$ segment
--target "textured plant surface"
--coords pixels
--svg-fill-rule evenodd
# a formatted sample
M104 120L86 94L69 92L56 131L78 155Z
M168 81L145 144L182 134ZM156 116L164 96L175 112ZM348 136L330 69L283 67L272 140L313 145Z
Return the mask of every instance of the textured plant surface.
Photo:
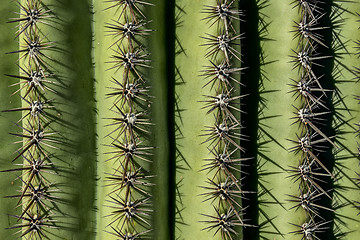
M3 2L0 8L2 19L0 40L2 53L0 92L1 163L0 238L5 239L220 239L224 240L247 239L358 239L360 229L359 96L360 2L327 0L95 0L21 0Z

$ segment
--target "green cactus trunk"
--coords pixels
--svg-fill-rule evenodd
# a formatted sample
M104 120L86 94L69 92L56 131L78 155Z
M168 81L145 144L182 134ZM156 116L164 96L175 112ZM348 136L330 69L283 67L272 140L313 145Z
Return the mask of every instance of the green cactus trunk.
M242 239L357 239L359 234L359 118L359 89L360 3L325 0L248 0L170 0L21 0L5 2L0 8L5 24L1 24L1 48L4 54L0 71L3 75L0 85L0 116L2 164L0 170L2 197L0 201L0 239L184 239L188 240L217 239L229 240ZM42 45L30 52L30 44L38 35ZM40 18L26 16L27 11L36 8L41 13L28 12ZM31 85L29 79L43 80L37 85ZM37 78L29 77L37 69Z

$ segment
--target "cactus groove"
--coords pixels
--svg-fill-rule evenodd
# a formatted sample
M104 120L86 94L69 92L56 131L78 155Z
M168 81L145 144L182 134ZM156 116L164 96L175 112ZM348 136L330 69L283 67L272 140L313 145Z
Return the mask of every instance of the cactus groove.
M0 44L3 54L0 70L2 77L0 84L0 142L1 158L0 239L90 239L223 240L237 240L284 239L289 240L336 239L357 240L360 233L360 166L359 162L360 96L360 2L330 0L24 0L4 1L0 7L2 18Z

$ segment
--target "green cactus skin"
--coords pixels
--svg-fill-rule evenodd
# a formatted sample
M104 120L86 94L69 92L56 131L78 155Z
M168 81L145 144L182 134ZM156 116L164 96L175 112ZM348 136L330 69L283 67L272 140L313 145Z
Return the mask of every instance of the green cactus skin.
M291 110L284 110L291 104L297 105L292 99L285 100L289 96L287 86L281 83L288 82L294 72L287 72L291 67L287 56L292 54L283 52L296 47L291 45L294 41L290 43L292 24L288 19L297 20L297 13L288 5L280 1L274 1L262 10L265 16L273 16L276 10L278 18L268 17L269 23L266 36L271 41L265 41L262 48L268 62L280 60L276 62L266 65L263 69L269 82L265 81L264 89L277 90L283 86L281 91L262 95L266 100L266 107L263 112L265 116L280 116L272 119L264 119L263 123L270 127L268 133L281 143L287 150L290 146L283 139L295 137L285 136L287 134L291 135L291 131L298 132L296 128L289 127L281 129L286 124L282 121L291 117ZM353 138L352 130L341 130L354 128L335 116L350 114L338 106L339 100L334 96L335 114L333 126L338 131L336 136L341 146L348 150L337 152L333 150L335 157L335 166L333 174L340 178L334 185L335 191L332 204L336 212L335 222L326 235L326 239L342 238L347 239L353 239L358 229L357 218L354 214L346 220L349 228L339 222L344 220L344 215L339 214L352 208L354 201L348 199L354 199L358 194L350 176L355 177L353 169L358 167L356 155L349 156L357 150ZM285 201L285 194L296 194L297 186L285 179L286 175L280 179L283 173L270 176L264 175L265 186L275 198L284 204L285 208L281 208L279 204L269 204L274 201L270 197L260 198L260 211L267 213L270 219L275 218L272 222L274 226L267 224L270 228L263 227L264 231L260 228L260 236L272 239L301 239L300 235L294 235L288 233L296 230L287 223L291 222L300 225L306 220L301 208L296 213L286 210L292 205ZM332 74L335 80L335 85L343 94L347 91L348 96L354 94L357 88L353 81L354 75L343 66L355 65L356 59L352 54L340 54L341 50L335 54L335 63L341 57L340 62L344 63L340 70L342 76L338 78L334 70ZM349 23L344 24L334 31L341 31L341 39L356 39L356 32L347 29L354 21L353 9L356 10L355 3L342 3L341 7L351 12L342 12L337 18L332 19L334 26L341 18L346 23L349 19ZM279 149L272 139L272 143L266 144L265 156L271 159L284 159L275 161L288 170L288 165L297 164L298 157ZM356 107L354 100L348 97L344 98L345 105ZM279 171L268 166L269 162L261 167L269 173ZM347 49L351 53L353 43L347 43ZM346 171L342 163L350 167L351 173ZM338 8L334 5L333 11L330 16L335 15ZM283 236L276 232L275 227L279 229ZM286 70L282 68L287 64L290 68ZM352 192L344 191L351 186ZM345 161L341 160L344 155L348 156ZM281 46L275 45L281 40ZM341 204L350 205L337 207ZM349 80L344 82L339 79ZM289 40L289 46L285 43ZM343 190L343 184L347 186ZM341 192L342 198L338 197ZM350 232L354 230L354 235ZM279 24L283 27L278 28Z
M112 43L110 36L106 38L104 35L105 22L109 21L113 12L110 10L103 10L108 6L102 1L94 1L94 27L95 32L94 41L94 62L96 67L95 70L95 79L99 79L96 90L96 99L99 99L97 103L98 115L101 116L113 117L109 115L109 108L114 100L110 99L105 99L105 95L109 92L106 88L111 77L110 71L105 71L108 67L104 63L110 59L111 53L108 48ZM105 154L106 150L102 145L106 144L110 144L110 138L103 138L107 135L109 130L104 127L106 125L104 118L98 118L97 122L98 130L97 128L98 139L97 143L98 153L98 162L103 164L98 164L97 171L100 181L97 191L97 202L96 204L99 208L96 221L98 230L97 239L102 239L106 237L113 237L104 231L109 223L110 218L105 218L105 216L111 213L111 209L105 206L106 204L105 200L107 192L105 187L105 176L104 172L110 172L113 163L108 164L104 164L107 157ZM107 139L107 142L103 141Z
M216 27L209 28L209 24L201 20L204 16L199 13L203 10L204 3L212 4L216 1L192 1L180 0L176 2L177 8L179 27L175 29L178 43L185 52L179 54L176 58L175 63L178 68L179 74L176 89L175 89L177 100L176 125L178 128L178 136L176 143L178 152L177 159L177 165L176 182L178 186L177 203L177 207L175 239L212 239L214 233L210 231L199 231L207 226L205 223L199 222L205 219L199 214L214 215L214 210L208 202L202 202L204 198L198 195L205 192L199 187L204 185L207 179L207 172L201 170L205 158L209 157L209 153L206 148L206 144L200 144L207 139L198 135L203 134L204 126L212 126L215 118L211 115L206 115L206 109L201 109L204 103L198 102L204 100L203 95L214 95L209 92L209 88L202 88L204 84L204 78L199 76L202 67L208 65L208 60L204 57L206 53L206 47L199 47L205 41L199 37L205 36L205 33L216 35ZM213 239L222 239L218 237Z
M170 50L174 41L171 40L173 26L170 21L166 21L167 18L173 19L173 13L164 11L167 8L171 9L171 3L165 1L148 2L156 6L147 6L142 9L147 21L145 28L155 30L147 36L138 38L146 49L144 53L149 54L151 69L146 69L144 76L146 83L152 85L149 94L154 98L148 98L152 103L143 103L148 109L142 109L149 113L149 117L154 125L149 129L153 132L147 138L140 135L143 145L157 148L150 152L154 156L144 156L153 162L138 161L139 165L150 175L155 176L146 181L150 184L155 184L145 189L151 196L150 204L153 211L148 213L152 216L146 220L150 222L150 227L134 226L137 232L152 230L145 235L153 239L170 239L171 223L168 218L172 213L169 204L170 185L167 179L171 177L169 173L170 146L172 141L168 135L171 118L167 113L167 108L171 112L170 97L173 75L171 61L171 51L165 51L164 46L168 45ZM114 43L115 38L107 35L105 24L112 23L113 16L117 16L115 8L106 9L112 4L105 1L95 1L94 5L95 19L94 25L95 33L94 48L95 68L95 75L98 80L96 92L98 114L99 118L97 124L98 137L99 163L97 172L100 180L100 185L97 190L99 210L97 216L97 239L119 239L115 236L108 233L113 230L107 225L114 219L107 217L112 211L107 194L112 190L104 185L108 184L105 179L117 166L114 160L105 161L112 157L105 152L111 151L106 145L110 145L112 140L107 136L112 129L104 126L111 122L100 116L115 117L114 113L109 110L112 106L115 98L104 98L111 91L108 87L116 87L110 82L113 76L121 83L123 70L106 70L113 65L108 63L114 53L109 47ZM112 225L116 228L116 222ZM120 21L124 21L121 17Z
M333 230L338 239L357 239L360 233L359 212L356 202L359 202L360 192L359 194L358 175L360 171L358 152L358 144L359 140L355 136L354 131L358 128L354 125L359 122L360 116L358 101L353 98L360 94L359 84L358 80L354 77L353 67L358 67L360 63L356 47L358 47L354 42L360 40L359 21L359 17L355 14L360 12L360 7L359 2L344 2L338 3L334 0L334 4L338 4L342 7L333 22L340 22L339 33L339 41L344 42L345 49L340 47L336 51L335 66L340 68L341 74L336 75L335 82L336 87L339 93L334 100L335 115L333 124L335 129L339 132L339 137L337 137L341 150L335 153L335 173L338 173L338 181L335 182L334 204L338 206L335 212L335 226Z
M52 170L48 173L44 172L44 176L48 182L57 186L56 191L53 196L62 200L55 200L55 205L49 204L52 208L51 215L56 223L56 228L44 228L44 232L49 238L70 239L91 239L94 232L94 221L86 221L94 218L95 164L95 125L94 98L91 51L91 41L85 39L91 39L91 21L90 6L88 1L50 1L42 1L44 8L49 8L56 17L49 21L52 26L48 26L44 24L39 24L39 28L48 39L55 42L57 47L45 53L52 59L43 58L55 76L52 80L58 84L48 84L56 93L46 90L46 99L52 99L56 110L50 111L47 117L51 122L45 130L56 133L54 139L60 142L51 143L56 149L45 147L56 170ZM9 162L15 157L13 153L6 156ZM14 93L15 87L1 87ZM12 207L3 212L14 215ZM14 42L14 32L8 36ZM20 38L20 44L24 43L22 34ZM9 142L19 141L13 137ZM6 74L17 74L18 70ZM18 133L19 127L11 132ZM14 162L21 163L21 157ZM20 9L13 1L14 8ZM7 195L16 195L16 191ZM16 235L11 235L12 239L16 239ZM8 174L15 179L15 174ZM6 224L6 227L12 227L13 225ZM18 2L25 4L26 0ZM8 95L9 99L16 97ZM3 236L9 237L9 232ZM23 60L18 64L22 66ZM16 17L12 11L12 17Z
M20 100L17 96L9 97L14 91L14 89L7 86L14 84L14 80L4 76L4 74L15 73L19 71L17 66L14 63L18 57L14 55L6 57L4 53L9 51L9 49L16 49L18 46L18 42L13 39L14 33L14 28L9 27L9 24L1 24L0 27L2 33L0 37L2 59L0 67L1 80L0 83L0 111L20 106ZM0 187L1 191L0 208L1 213L0 222L1 226L0 231L0 237L6 236L10 236L16 232L16 230L9 230L4 228L16 224L16 219L5 215L10 209L12 214L18 214L21 210L20 208L16 208L16 202L9 199L5 199L2 197L12 195L20 189L21 183L20 181L14 181L16 177L14 174L9 174L1 173L1 178ZM9 135L8 132L16 132L18 129L13 123L18 121L21 117L21 113L10 113L0 112L0 126L1 132L0 145L1 157L0 161L1 165L1 170L10 169L14 166L9 159L14 153L18 147L12 143L14 140L13 136ZM12 2L4 2L0 10L1 15L4 20L14 16L13 12L17 10L17 6Z
M200 136L207 133L205 127L213 127L215 123L213 113L205 114L210 108L204 108L204 100L209 100L203 95L214 96L221 93L216 91L218 84L217 82L211 90L211 83L203 87L211 79L200 75L204 74L205 66L210 66L210 59L216 64L225 57L220 52L216 59L205 57L209 51L206 46L200 46L209 43L205 38L211 35L218 36L220 32L216 23L211 26L213 21L204 20L209 14L204 13L206 6L217 6L217 1L203 1L199 2L180 0L176 2L177 27L176 32L176 56L175 61L177 78L175 91L176 95L176 117L177 137L176 141L177 149L177 163L176 182L177 186L176 219L175 239L194 239L201 238L222 239L221 230L216 233L217 227L212 229L210 225L216 225L217 220L209 217L217 217L214 207L218 205L218 199L203 201L210 197L205 194L211 191L203 187L211 187L208 183L209 179L213 179L217 184L219 175L215 176L216 170L212 171L207 170L201 171L207 163L205 160L213 157L209 150L215 146L205 141L210 136ZM233 239L241 239L241 228L236 228L238 236L232 235ZM238 30L239 24L237 20L233 21L234 27ZM234 197L235 201L241 204L241 198ZM227 210L230 206L224 201L223 205ZM236 88L235 96L239 95L239 87ZM239 81L238 75L234 74L233 77ZM231 67L239 67L239 62ZM238 31L231 36L239 35ZM237 4L232 4L235 9ZM224 209L220 208L221 214ZM205 221L215 221L211 223Z
M119 111L123 111L126 115L129 111L136 114L144 111L149 112L150 102L142 102L145 107L141 107L136 102L131 101L132 105L127 101L123 104L118 100L120 96L110 98L100 99L114 91L110 88L119 87L110 81L114 78L123 85L134 83L139 76L131 70L126 74L125 66L112 69L115 64L114 56L120 56L119 46L126 53L131 51L135 52L141 46L132 39L124 38L124 40L114 44L117 38L112 35L109 36L109 29L104 27L110 23L118 25L113 20L126 24L124 19L125 13L131 23L134 15L129 13L128 9L124 10L122 16L120 16L121 10L116 7L108 8L113 4L99 1L95 6L96 18L95 22L100 23L94 26L98 33L95 37L95 60L97 65L96 72L97 76L101 79L98 85L98 101L99 116L107 116L104 118L100 119L98 127L99 137L98 146L101 166L98 170L98 174L101 179L101 185L106 186L99 189L98 193L100 204L104 203L99 209L98 221L99 239L109 238L118 239L114 234L120 233L125 235L129 233L135 235L152 229L151 221L152 209L151 199L145 206L137 208L150 216L149 217L139 214L142 220L137 220L133 225L128 223L125 217L120 218L120 214L114 214L114 212L120 209L115 201L125 202L135 202L150 199L152 178L139 179L150 186L139 186L146 194L138 193L132 188L125 187L129 192L125 190L118 191L119 186L108 185L114 183L109 181L110 176L119 175L123 172L129 173L134 172L141 167L138 174L144 174L151 177L150 168L150 163L142 160L136 157L132 160L126 160L130 163L125 163L125 157L117 157L113 153L117 148L111 147L113 142L117 145L132 144L137 144L137 148L147 147L148 148L153 148L151 142L145 137L143 132L134 132L135 137L128 137L132 132L127 129L121 133L118 129L119 125L110 126L115 122L110 118L121 118ZM140 87L147 87L150 81L143 72L148 72L147 68L139 69L138 65L134 68L143 75ZM136 41L142 41L141 43L145 49L139 55L149 55L145 40L147 36L143 37L135 36ZM138 23L145 20L140 14L136 14ZM152 159L151 155L143 155L142 157L151 161ZM145 125L139 125L150 132L152 127L148 127ZM140 150L153 155L153 149L148 150ZM144 96L143 98L150 101L149 97ZM151 65L151 63L145 62L144 65ZM121 181L117 181L118 185L122 185ZM126 81L124 76L129 76ZM132 165L136 162L136 168ZM145 28L150 29L146 24ZM142 7L140 11L144 11Z
M265 27L262 43L263 62L261 68L263 75L262 85L259 90L260 96L263 100L259 107L259 131L257 163L258 167L259 181L258 189L259 203L259 234L260 238L269 239L288 239L290 240L301 239L301 237L289 233L298 229L288 223L301 225L305 220L305 213L300 208L298 211L292 210L288 210L294 205L284 200L287 198L286 194L293 195L299 195L299 184L293 182L286 171L290 166L297 167L300 156L293 153L289 153L287 150L295 145L286 139L294 139L298 130L298 124L291 125L295 120L290 118L294 117L293 113L294 111L292 104L296 106L300 103L294 101L294 97L288 93L291 89L289 85L291 78L296 79L297 75L297 71L292 69L293 67L290 56L292 54L291 49L295 48L297 44L293 39L293 21L298 20L298 12L289 2L275 0L268 4L264 3L265 7L259 10L264 17ZM276 16L275 18L269 16Z
M215 215L210 201L203 202L204 185L209 175L207 171L200 171L209 155L207 144L200 144L207 139L198 135L203 134L204 126L212 126L215 118L203 108L204 95L213 95L215 91L203 86L205 81L200 72L209 63L206 54L206 47L201 47L205 33L216 34L216 26L210 27L201 13L205 5L217 4L215 0L198 1L182 0L171 1L157 0L152 7L146 8L145 13L151 22L147 28L156 30L144 41L149 50L152 68L147 76L152 86L151 95L155 96L150 106L153 136L149 141L155 148L152 163L143 165L155 177L151 180L152 210L150 239L163 240L174 239L197 240L222 238L212 230L200 230L208 227L202 214ZM64 83L54 87L60 94L47 93L47 98L54 99L56 110L51 127L65 142L57 149L48 149L54 155L52 159L60 174L46 174L47 179L51 182L58 183L60 191L54 195L62 198L66 204L60 202L54 212L59 228L49 230L50 239L99 239L119 239L104 231L110 231L108 215L111 211L107 202L106 174L113 166L106 155L109 138L104 138L109 132L109 110L114 100L106 97L108 84L113 73L106 62L113 53L108 47L112 44L112 37L106 36L104 25L113 17L113 10L103 10L110 4L104 1L76 0L42 0L58 16L54 24L55 28L41 25L41 30L48 35L50 41L55 41L59 51L50 51L49 55L54 61L49 64ZM246 92L258 93L263 101L259 102L257 152L245 154L255 157L251 161L252 167L257 167L258 178L257 183L258 219L250 219L251 224L257 222L258 226L245 231L237 229L239 234L232 239L245 239L300 240L302 235L290 233L299 229L289 223L300 225L306 221L306 214L302 208L295 210L287 195L299 195L299 183L290 178L289 167L298 167L300 155L288 151L295 144L287 139L294 140L299 132L298 124L294 124L294 106L300 106L300 100L295 100L291 93L290 78L298 79L297 69L293 70L290 56L298 41L293 38L294 22L299 20L299 13L290 0L254 1L259 5L265 3L258 9L266 25L260 42L263 60L261 67L262 80L259 89L246 89ZM358 102L353 96L360 93L353 69L360 66L359 57L354 54L357 50L355 41L360 39L359 21L360 6L359 2L328 2L332 5L332 24L339 26L334 31L345 46L339 46L334 39L332 47L335 53L334 66L325 66L331 73L336 91L332 100L334 110L331 128L336 131L336 143L340 148L331 150L335 162L332 172L336 177L331 205L335 212L333 218L334 222L324 235L331 240L339 239L356 240L360 234L358 173L360 173L357 139L354 133L360 117ZM13 125L22 117L16 112L8 113L0 112L0 129L1 171L14 168L12 161L19 146L11 143L18 140L7 133L19 133L19 128ZM0 111L17 107L24 103L17 95L11 96L15 87L7 87L15 81L3 74L18 74L15 55L4 55L0 69L3 75L0 84ZM16 218L7 215L18 215L20 211L13 199L1 198L0 203L1 222L0 239L17 239L16 230L3 229L16 225ZM4 53L15 50L19 47L15 38L16 24L1 24L0 46ZM0 173L2 197L17 194L21 184L14 173ZM18 9L15 1L3 3L0 9L5 20L14 16ZM249 67L245 71L253 71L252 67L245 62L241 66ZM241 102L248 105L254 104L245 98ZM20 157L15 163L21 163ZM253 212L248 216L257 216Z
M151 172L156 176L154 179L155 186L152 191L153 195L154 208L153 219L153 238L161 240L174 239L175 223L175 185L175 142L174 105L175 97L174 93L175 85L174 63L175 29L175 1L161 0L154 1L155 6L148 9L149 17L152 21L150 28L157 30L149 37L149 50L153 68L150 73L152 92L154 99L152 106L152 118L154 123L153 138L155 149Z

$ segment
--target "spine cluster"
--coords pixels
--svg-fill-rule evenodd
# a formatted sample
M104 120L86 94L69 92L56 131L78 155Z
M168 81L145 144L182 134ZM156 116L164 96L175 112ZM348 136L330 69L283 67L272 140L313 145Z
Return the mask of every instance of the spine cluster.
M114 19L106 25L106 31L114 41L110 47L113 51L109 64L114 73L110 84L108 96L114 99L111 109L113 117L107 118L110 122L107 126L113 128L107 136L112 140L107 153L110 157L106 161L112 161L114 167L111 172L106 173L108 182L107 186L111 188L107 201L112 211L107 217L111 218L108 227L112 228L106 232L122 239L143 239L151 230L151 201L150 188L152 184L150 180L152 176L148 172L148 168L154 146L148 146L151 126L148 109L151 103L151 97L149 93L149 82L145 75L150 67L149 53L145 46L147 36L153 31L147 28L149 21L145 17L146 8L154 4L144 1L110 0L105 2L112 4L106 10L116 9Z
M242 161L246 159L240 159L240 152L246 151L240 145L240 141L244 139L240 132L242 126L239 120L240 106L240 100L243 96L239 96L239 91L240 83L239 78L242 68L240 68L241 56L239 49L241 36L237 30L242 13L238 9L235 1L221 0L217 0L214 6L205 6L203 13L207 15L202 19L208 21L210 27L217 26L217 35L208 34L202 37L207 51L205 57L209 59L209 65L201 72L206 81L203 87L210 87L214 95L206 95L203 108L208 109L207 114L214 114L214 126L205 126L205 132L202 136L207 138L203 143L208 144L208 148L210 152L211 158L205 160L202 170L207 171L210 175L205 186L201 187L207 192L201 194L205 197L205 201L209 201L214 209L214 215L204 215L204 222L208 225L202 230L214 230L214 235L219 234L222 239L233 239L237 234L236 226L249 226L243 221L241 200L245 192L241 189L240 172L240 166Z
M328 164L327 160L322 153L330 147L336 147L333 141L334 136L328 136L325 130L326 126L326 121L329 117L331 112L328 106L331 95L331 91L323 87L324 83L332 80L318 74L319 70L322 66L322 61L331 57L321 53L321 49L325 49L329 48L324 41L323 33L328 27L321 25L322 19L326 14L323 10L325 3L317 0L298 0L297 3L301 16L300 22L295 24L295 30L298 41L298 45L293 57L294 67L299 70L299 81L293 80L293 92L297 99L301 97L301 108L296 108L295 117L296 121L300 123L301 132L297 135L297 139L292 141L297 145L290 150L301 154L298 167L291 170L295 181L300 181L300 196L291 196L290 201L297 204L292 208L301 208L305 210L307 218L306 222L299 226L292 224L300 229L292 233L302 234L302 239L318 239L317 234L324 232L331 220L326 220L321 213L325 211L333 211L333 209L322 205L324 198L332 199L330 192L323 184L335 179L331 171L327 168Z
M15 142L22 145L16 152L12 161L17 167L1 172L12 172L18 175L17 179L23 183L19 194L6 197L18 199L18 206L22 209L20 215L10 215L18 219L18 223L8 229L17 229L20 236L29 239L39 239L48 238L48 229L58 227L53 219L54 207L59 200L53 193L58 189L48 181L47 177L51 174L56 174L52 161L51 149L56 149L60 142L55 139L52 132L49 111L55 108L45 94L55 91L50 87L54 83L54 72L50 67L51 59L48 54L54 44L48 40L47 34L42 27L46 25L51 27L52 13L41 0L18 1L20 11L18 17L10 19L9 23L18 23L18 29L15 38L21 40L19 49L7 54L19 54L18 64L21 74L12 74L6 75L16 81L11 87L17 88L12 95L20 95L22 102L22 107L6 110L4 112L21 112L23 117L16 123L21 133L9 133L19 139Z

